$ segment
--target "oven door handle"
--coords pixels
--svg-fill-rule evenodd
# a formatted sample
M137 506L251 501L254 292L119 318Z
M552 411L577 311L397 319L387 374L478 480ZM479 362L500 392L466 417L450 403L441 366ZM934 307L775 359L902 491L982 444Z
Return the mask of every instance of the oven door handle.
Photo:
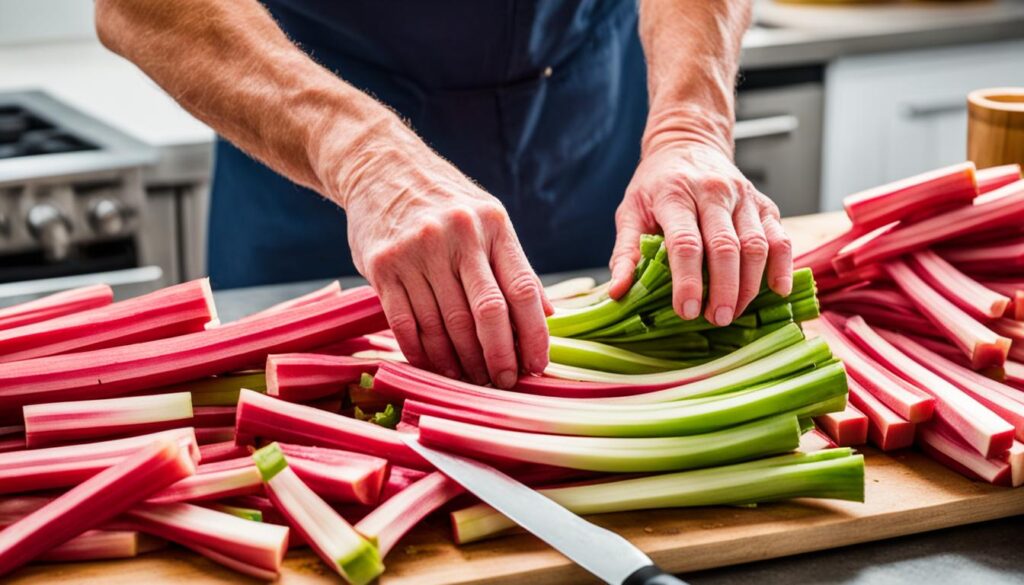
M778 115L737 121L734 128L734 141L787 135L793 133L799 126L799 118L795 115Z
M8 298L37 296L97 284L107 284L113 287L127 285L144 284L159 281L163 276L163 270L158 266L146 266L137 268L95 273L33 280L0 284L0 300Z

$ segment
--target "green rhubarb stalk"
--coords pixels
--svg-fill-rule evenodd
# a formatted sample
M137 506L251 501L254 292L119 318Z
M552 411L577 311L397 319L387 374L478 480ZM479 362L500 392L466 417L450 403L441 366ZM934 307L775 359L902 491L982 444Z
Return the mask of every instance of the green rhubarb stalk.
M219 503L210 503L206 507L244 519L256 522L263 522L263 515L261 510L253 508L235 506Z
M756 329L744 328L725 327L709 331L704 334L710 342L720 345L729 345L737 347L742 347L775 331L783 327L793 321L782 321L780 322L768 323Z
M757 319L760 325L764 325L778 322L786 322L794 320L793 306L789 303L781 303L779 304L770 306L757 310Z
M820 304L815 295L807 298L797 300L791 303L793 314L793 321L800 322L812 320L818 318L820 314Z
M649 357L623 349L592 341L552 337L549 342L550 362L607 372L623 374L643 374L681 369L690 365L685 363Z
M617 347L638 353L645 354L650 351L669 351L688 352L693 354L706 353L709 347L708 339L700 333L690 333L679 335L667 340L650 340L637 342L615 343Z
M595 514L649 509L761 503L801 497L824 498L857 501L864 501L864 461L862 455L852 455L849 449L828 449L809 454L791 454L739 464L608 482L540 490L541 493L578 514ZM515 524L486 504L479 504L451 513L457 543L466 543L482 539L512 528Z
M640 315L632 315L616 323L589 333L580 335L579 338L584 339L612 339L620 337L627 337L648 332L649 328Z

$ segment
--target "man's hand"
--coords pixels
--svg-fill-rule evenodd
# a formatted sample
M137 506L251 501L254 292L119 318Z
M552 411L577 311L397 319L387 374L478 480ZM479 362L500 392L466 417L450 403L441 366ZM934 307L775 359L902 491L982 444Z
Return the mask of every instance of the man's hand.
M685 142L681 144L665 144L644 156L616 213L617 239L611 261L612 281L609 291L613 298L620 298L630 287L635 266L640 256L638 245L640 234L663 232L673 278L673 308L684 319L695 319L700 313L702 294L702 264L706 256L709 278L709 289L705 317L712 323L722 326L729 324L757 294L766 265L768 285L780 295L788 295L792 286L790 241L780 225L778 208L770 199L756 190L719 148L696 142Z
M359 153L352 171L339 179L341 197L348 216L349 240L356 266L380 294L387 318L404 353L411 363L456 378L463 374L478 385L491 381L506 389L515 384L520 370L540 374L548 363L548 337L544 313L552 310L525 256L506 211L497 199L480 189L446 161L434 154L410 131L396 122Z

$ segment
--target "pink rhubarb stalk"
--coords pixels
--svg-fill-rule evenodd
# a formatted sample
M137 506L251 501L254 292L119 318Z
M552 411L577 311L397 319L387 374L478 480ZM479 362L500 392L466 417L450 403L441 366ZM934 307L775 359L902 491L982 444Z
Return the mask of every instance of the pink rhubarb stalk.
M999 335L958 307L924 281L903 261L893 261L885 265L886 270L897 284L916 305L919 311L923 314L970 358L973 367L978 369L990 366L1001 366L1006 359L1010 348L1010 339Z
M185 426L191 423L193 414L190 393L182 393L29 405L23 408L26 433L26 443L29 448L99 439L136 435Z
M238 441L234 426L219 426L217 427L204 427L195 429L197 441L200 445L205 445L210 444L221 443L232 440Z
M961 271L931 250L926 250L910 255L910 264L921 279L956 305L974 317L980 319L988 319L1002 317L1011 299L986 287Z
M1013 445L1007 452L1006 457L1006 461L1009 465L1011 469L1011 486L1016 487L1024 486L1024 443L1016 440Z
M937 420L918 429L917 437L919 445L930 457L963 475L998 485L1011 485L1012 475L1009 463L999 459L985 457L964 442L962 438L952 429L944 425L941 421Z
M900 291L886 288L878 288L859 286L835 291L819 296L819 301L823 307L830 307L835 304L850 303L858 304L863 303L875 305L910 315L917 315L916 309L909 299Z
M0 575L4 575L52 549L124 512L156 491L194 473L195 467L187 450L181 449L176 441L163 438L143 448L77 486L0 532Z
M857 249L853 254L853 265L858 267L887 260L956 237L1020 224L1024 219L1024 179L1005 186L986 195L987 201L979 201L972 205L952 210L906 226L901 225Z
M977 274L999 275L1014 271L1020 271L1024 266L1024 237L1018 237L1013 239L1003 240L982 245L966 246L961 244L941 251L942 257L963 270Z
M190 427L147 435L87 444L81 444L6 453L0 454L0 493L13 493L61 488L76 485L121 461L139 449L157 440L167 438L175 441L197 461L200 456L193 431Z
M992 167L977 170L976 177L979 193L984 194L995 190L1021 179L1021 165L1014 163L1010 164Z
M357 531L376 545L382 558L394 547L403 536L424 518L464 492L463 488L439 472L433 472L421 478L380 505L355 525Z
M868 437L873 444L884 451L889 451L908 447L913 444L915 432L915 425L901 417L886 406L862 386L855 379L849 379L849 403L864 413L869 418Z
M812 428L801 436L799 446L796 451L808 453L838 447L828 434L816 428Z
M0 330L4 330L40 322L109 305L113 300L113 293L111 287L105 284L98 284L75 289L59 292L41 298L0 309Z
M793 261L794 268L810 267L816 277L832 272L832 259L845 247L865 234L865 230L852 227L843 233L819 245L814 248L795 257Z
M231 567L251 566L273 574L279 573L287 547L289 528L274 524L248 521L232 515L185 503L173 504L142 504L134 507L124 517L126 523L134 528L195 550L201 554L208 549L217 553L219 557L211 557L211 560L232 559Z
M846 322L846 331L862 348L890 370L935 398L935 414L964 439L966 443L988 458L1005 452L1013 442L1014 427L942 377L933 372L889 342L859 317L853 317Z
M403 466L429 470L431 466L403 442L397 432L365 421L361 421L306 406L288 402L244 389L239 399L236 431L241 434L308 445L323 446L369 454L386 459Z
M867 442L869 422L868 417L851 404L847 404L846 408L842 411L823 415L815 418L816 423L834 442L838 446L846 447L860 445Z
M267 394L292 402L303 402L339 393L348 384L359 383L362 373L375 374L380 362L344 356L333 356L332 355L308 354L277 354L268 356L266 364Z
M349 451L301 445L279 444L280 449L289 459L291 466L303 481L320 496L332 502L347 503L355 503L367 505L375 503L380 499L385 483L389 476L389 461L382 458Z
M847 214L855 226L867 229L907 218L922 218L950 208L969 204L978 194L975 175L976 169L973 162L968 161L924 173L860 192L846 197L843 202Z
M866 354L850 340L842 330L836 315L829 313L823 313L817 324L818 331L826 340L834 356L843 361L849 376L858 382L869 392L899 416L913 423L923 422L931 418L935 405L934 398L890 372Z
M200 460L203 464L217 462L249 456L249 450L247 446L243 445L239 445L233 440L223 442L206 444L199 446Z
M216 374L244 369L263 362L270 353L302 351L336 339L378 330L387 325L379 299L369 287L361 287L341 293L339 297L271 314L246 323L227 325L186 335L114 348L16 362L0 368L0 414L28 404L124 395L140 389L165 386Z
M203 330L207 322L217 318L208 279L204 278L166 288L138 297L96 308L14 328L0 330L0 362L10 362L55 355L104 348L176 336Z
M833 314L837 313L860 316L870 323L881 325L922 336L935 336L942 337L942 333L928 320L916 313L911 314L903 311L872 304L843 302L826 305L826 309Z

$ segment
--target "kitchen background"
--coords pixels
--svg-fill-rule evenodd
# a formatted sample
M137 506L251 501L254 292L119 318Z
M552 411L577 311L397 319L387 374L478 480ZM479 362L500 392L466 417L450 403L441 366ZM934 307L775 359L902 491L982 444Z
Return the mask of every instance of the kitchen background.
M186 113L132 65L103 49L94 35L91 2L80 0L0 0L0 298L16 297L98 280L112 283L121 296L204 275L206 213L213 133ZM785 216L837 209L846 193L965 159L966 92L981 87L1024 84L1024 1L920 2L817 7L757 1L755 22L744 43L736 135L738 165L759 188L776 200Z

